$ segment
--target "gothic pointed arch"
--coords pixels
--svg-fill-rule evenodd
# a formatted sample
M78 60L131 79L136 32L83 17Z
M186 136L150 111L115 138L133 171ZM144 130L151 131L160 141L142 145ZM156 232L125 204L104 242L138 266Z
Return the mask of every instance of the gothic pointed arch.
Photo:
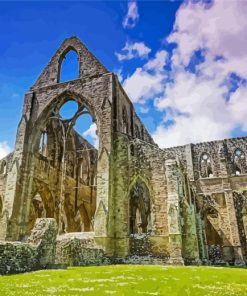
M66 51L64 51L59 60L59 65L57 81L58 83L79 79L79 71L80 65L78 53L73 47L68 47Z
M59 81L61 65L62 62L67 53L72 50L78 54L79 70L79 79L88 76L103 74L108 72L106 69L98 60L86 47L77 37L73 36L64 40L60 47L52 58L49 63L45 68L40 76L37 80L33 87L35 90L35 88L47 86L57 84Z
M141 233L147 233L147 232L151 225L149 225L150 221L151 209L151 201L149 189L145 183L141 178L137 178L135 182L132 185L129 192L129 230L130 234Z
M246 174L247 172L246 156L244 152L241 148L240 149L239 147L235 149L233 155L233 174L237 176L237 175Z
M204 178L213 177L213 169L211 157L207 152L203 152L200 157L199 164L200 162L200 174L201 178Z

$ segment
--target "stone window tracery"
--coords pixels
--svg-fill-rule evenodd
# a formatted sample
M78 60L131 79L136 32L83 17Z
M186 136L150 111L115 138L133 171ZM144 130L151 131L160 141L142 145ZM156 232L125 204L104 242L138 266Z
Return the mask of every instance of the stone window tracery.
M213 177L213 173L211 159L209 154L204 152L201 156L200 159L200 176L203 178Z
M47 133L46 131L42 131L41 134L39 148L39 153L45 157L47 156Z
M233 159L234 167L233 165L234 174L237 175L245 174L246 172L246 160L245 153L241 150L243 149L237 148L234 152Z

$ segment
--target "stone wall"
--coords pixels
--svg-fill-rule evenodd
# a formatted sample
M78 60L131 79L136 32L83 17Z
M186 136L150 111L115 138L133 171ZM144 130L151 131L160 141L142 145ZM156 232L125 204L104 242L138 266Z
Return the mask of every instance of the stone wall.
M2 214L3 206L5 197L6 185L7 180L8 172L11 168L12 164L13 153L11 153L8 155L0 160L0 215Z
M58 237L56 243L56 258L55 262L60 265L79 266L98 265L107 264L108 260L105 258L104 251L95 244L94 233L87 232L89 233L72 233L63 235Z
M184 166L184 170L193 190L196 214L198 240L204 244L204 248L200 246L201 258L206 255L206 259L211 259L214 250L220 250L221 261L238 260L246 259L246 234L243 234L245 221L245 216L241 216L237 211L244 211L244 203L240 201L247 187L247 176L246 163L247 149L247 138L236 138L188 145L166 149L164 149L164 160L171 156ZM209 166L208 176L202 171L205 164ZM207 155L204 163L202 158L205 153ZM185 216L182 212L180 219L184 220ZM241 208L235 206L241 204Z
M55 251L56 243L55 245L57 230L56 223L54 219L37 219L35 225L31 234L26 243L22 242L0 242L0 274L6 274L26 272L39 269L41 268L45 268L54 263L55 259Z
M38 269L37 253L36 246L29 245L28 243L16 242L0 242L0 274L6 274L26 272Z

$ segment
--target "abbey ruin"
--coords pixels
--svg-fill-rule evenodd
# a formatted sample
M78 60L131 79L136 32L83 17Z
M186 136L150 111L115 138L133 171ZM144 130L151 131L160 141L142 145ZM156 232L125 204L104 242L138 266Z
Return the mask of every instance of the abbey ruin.
M201 264L247 264L247 138L239 138L188 145L166 149L159 149L137 115L131 101L126 94L114 73L108 71L75 36L65 40L47 65L38 79L25 96L23 111L18 128L15 148L13 152L0 161L0 272L3 264L11 264L11 256L17 261L32 255L39 261L41 254L37 258L32 242L37 242L37 233L44 232L49 234L45 241L47 249L51 250L45 264L60 264L77 265L118 263ZM85 139L74 130L75 123L79 117L89 113L97 126L99 145L97 150ZM60 82L61 65L67 53L72 50L78 54L79 75L77 80ZM78 103L78 109L70 119L61 118L59 111L65 103L72 100ZM26 255L17 257L20 247ZM17 271L32 270L33 266L28 269L24 266ZM9 270L16 271L15 267L10 266ZM6 263L6 255L10 261Z

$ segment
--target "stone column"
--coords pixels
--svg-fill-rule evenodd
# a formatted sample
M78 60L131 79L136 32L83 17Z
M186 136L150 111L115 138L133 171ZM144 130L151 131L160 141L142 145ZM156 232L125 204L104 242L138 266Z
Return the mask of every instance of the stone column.
M237 221L234 204L233 198L233 194L231 189L226 190L225 188L225 194L226 204L228 216L229 225L230 239L231 239L230 242L231 244L234 248L234 254L235 260L241 260L243 259L243 255L241 247L240 239L239 234Z
M173 159L165 161L166 175L167 180L168 202L168 223L169 239L169 243L170 263L175 264L183 264L184 262L182 256L182 244L181 229L179 219L179 199L177 187L178 186L177 181L177 174L178 170L176 161Z
M224 146L224 144L222 140L220 143L219 141L219 158L220 162L219 164L220 168L219 172L220 170L220 176L218 177L226 178L224 177L228 177L227 167L225 151Z
M189 144L185 146L185 150L186 164L187 165L186 169L189 180L194 180L194 169L192 155L192 144Z

